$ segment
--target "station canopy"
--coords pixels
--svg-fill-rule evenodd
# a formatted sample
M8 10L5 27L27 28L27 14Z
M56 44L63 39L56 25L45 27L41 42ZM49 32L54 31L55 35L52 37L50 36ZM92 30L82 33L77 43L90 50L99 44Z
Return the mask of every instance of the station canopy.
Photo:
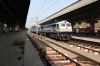
M80 0L76 2L65 8L50 16L39 22L39 24L45 24L52 23L56 20L60 21L61 20L66 20L72 23L84 21L88 22L92 20L96 20L100 19L100 0Z
M27 16L30 3L30 0L0 0L0 20L1 24L2 22L8 25L9 26L13 26L17 24L21 27L25 27L26 20Z

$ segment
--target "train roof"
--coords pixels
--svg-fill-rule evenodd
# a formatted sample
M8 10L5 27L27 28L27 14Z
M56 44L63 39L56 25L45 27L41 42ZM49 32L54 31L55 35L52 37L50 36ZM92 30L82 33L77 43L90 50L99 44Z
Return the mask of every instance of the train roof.
M57 21L54 23L43 25L44 26L48 25L59 24L60 22L64 23L62 22L71 23L66 20L61 20L63 21Z

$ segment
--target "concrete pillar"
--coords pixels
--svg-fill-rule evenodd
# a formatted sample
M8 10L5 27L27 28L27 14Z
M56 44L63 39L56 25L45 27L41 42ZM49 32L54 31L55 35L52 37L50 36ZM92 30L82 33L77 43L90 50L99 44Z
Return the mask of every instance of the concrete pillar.
M3 30L4 30L4 23L0 23L0 29Z
M91 20L90 23L90 34L93 35L94 35L95 23L99 22L95 20Z
M0 20L0 30L3 31L5 30L5 27L6 21Z
M15 31L15 27L13 27L15 26L11 27L11 31L14 32Z
M8 26L7 29L9 33L11 30L11 26Z
M95 26L95 23L91 21L90 24L90 30L94 30Z
M72 27L73 30L74 28L75 23L71 23Z

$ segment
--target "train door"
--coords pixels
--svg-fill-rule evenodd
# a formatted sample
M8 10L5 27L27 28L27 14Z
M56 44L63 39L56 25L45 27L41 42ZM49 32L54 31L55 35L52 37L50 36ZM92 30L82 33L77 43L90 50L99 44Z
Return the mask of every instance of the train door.
M51 24L51 32L55 32L56 30L55 31L56 25L57 24L53 24L52 26Z
M59 29L59 24L56 24L56 30L58 33Z

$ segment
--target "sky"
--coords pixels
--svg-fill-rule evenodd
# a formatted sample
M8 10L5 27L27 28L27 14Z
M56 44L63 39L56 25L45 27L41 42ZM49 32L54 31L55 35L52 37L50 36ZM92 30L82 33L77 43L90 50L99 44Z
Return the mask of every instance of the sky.
M35 24L36 24L38 18L38 23L41 19L42 20L46 18L59 11L66 7L67 7L72 4L76 2L77 1L79 0L29 0L31 1L30 4L29 10L28 13L26 22L26 26L24 27L29 28L33 27L31 26Z

